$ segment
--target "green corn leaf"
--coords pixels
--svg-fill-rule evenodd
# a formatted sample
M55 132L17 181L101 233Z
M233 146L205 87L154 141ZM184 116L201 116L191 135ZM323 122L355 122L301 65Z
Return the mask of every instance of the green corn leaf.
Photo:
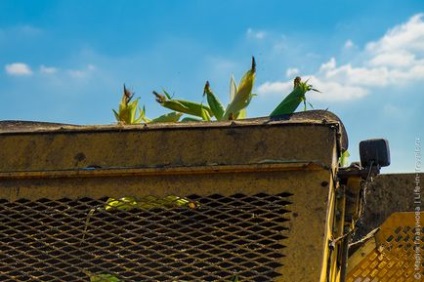
M248 106L251 100L252 96L252 91L255 80L256 69L256 65L254 57L252 57L252 65L250 70L245 73L240 82L237 88L236 94L227 107L223 116L222 120L226 120L237 119L241 110L242 110ZM230 92L232 92L234 87L230 85ZM232 82L229 84L232 85Z
M99 274L91 276L90 277L90 282L119 282L122 281L115 276L110 274L109 274Z
M211 118L208 112L208 111L203 108L201 110L201 116L204 121L211 121Z
M109 198L108 199L105 204L104 208L106 211L115 209L122 210L130 210L134 209L138 207L138 203L135 197L134 197L126 196L128 197L123 197L119 199Z
M148 196L137 198L130 196L122 197L118 199L109 198L104 206L104 210L108 211L115 210L122 210L127 211L135 209L143 209L166 208L184 207L191 208L198 208L199 204L188 199L174 195L169 195L164 197Z
M313 88L312 85L307 84L307 82L301 82L300 77L297 77L294 84L294 88L290 94L273 110L270 116L273 117L281 115L290 114L294 113L298 107L303 101L304 104L304 110L306 110L306 93L311 90L319 92L319 91Z
M205 109L208 113L211 117L213 114L210 108L207 106L197 103L185 100L169 99L168 94L162 95L158 93L154 90L153 93L156 97L156 101L164 107L175 111L195 116L200 117L205 114L203 112Z
M230 81L230 100L231 102L234 98L237 92L237 85L235 81L234 76L231 76Z
M239 280L238 275L234 275L231 279L231 282L239 282Z
M119 121L120 119L118 112L116 112L113 108L112 110L113 112L116 120Z
M216 118L217 120L221 120L225 110L224 111L224 107L218 98L212 91L210 88L210 85L208 81L207 81L204 88L204 94L202 95L206 95L208 104L213 114Z
M126 89L124 84L124 89L121 101L119 105L118 111L113 110L114 115L117 121L124 124L136 124L141 122L144 118L144 112L140 110L138 106L139 98L135 99L136 100L131 101L134 95L135 94Z
M171 112L166 114L165 114L158 117L150 121L152 123L163 123L174 122L178 122L181 117L183 114L179 112Z
M348 165L348 160L350 156L350 154L347 150L345 151L341 154L341 155L339 159L339 163L341 167L344 167Z
M202 119L200 119L192 117L185 117L180 121L183 122L200 122L204 120Z
M171 100L172 98L172 97L167 91L163 90L163 92L167 98L167 99Z
M115 276L111 274L103 273L93 273L85 269L83 269L82 272L88 276L90 280L90 282L120 282L121 280Z

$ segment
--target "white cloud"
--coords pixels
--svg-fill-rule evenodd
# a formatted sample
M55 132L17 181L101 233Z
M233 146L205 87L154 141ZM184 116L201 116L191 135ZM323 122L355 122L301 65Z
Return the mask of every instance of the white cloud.
M276 94L280 95L283 93L289 93L293 88L293 83L292 81L284 82L276 81L278 82L271 82L267 81L259 86L257 90L258 95L265 95L272 94L270 95Z
M344 45L345 50L346 49L350 49L354 47L356 47L352 40L351 41L350 39L346 41Z
M424 14L417 14L412 17L405 23L397 26L391 29L381 38L379 40L368 43L365 48L365 52L371 59L364 64L369 67L378 67L383 66L389 69L397 77L400 71L408 75L409 70L423 65L424 61ZM424 78L424 77L417 77L415 72L415 75L410 77L410 79ZM403 78L408 79L408 76Z
M400 50L396 52L385 52L380 54L376 54L375 57L372 58L369 63L370 66L379 66L400 67L406 67L412 64L415 60L415 55L409 52L402 50Z
M321 73L322 77L330 81L336 81L340 83L351 85L386 86L388 82L388 72L387 68L382 67L376 68L354 67L350 64L343 65L339 67L336 66L336 62L333 57L329 62L323 64L320 68Z
M246 33L248 38L251 38L260 40L265 38L266 34L264 31L258 31L251 29L253 28L248 28Z
M380 39L368 43L364 49L359 53L358 57L352 58L357 64L349 63L338 65L336 58L332 57L326 62L322 63L314 75L310 76L310 82L325 94L313 95L316 99L336 101L359 99L371 93L372 88L380 87L380 88L406 84L415 81L424 80L424 14L418 14L411 17L407 22L394 27L386 32ZM287 86L292 84L285 81L278 81L270 82L268 81L258 87L259 92L263 95L272 94L276 92L287 91ZM343 48L350 48L355 46L351 40L347 40Z
M295 68L290 68L288 69L287 69L286 73L286 77L289 78L294 78L292 77L300 73L299 69Z
M376 41L368 43L365 48L365 53L370 57L369 61L364 63L365 66L370 68L377 67L383 67L387 69L389 74L388 81L391 83L398 83L400 78L407 81L420 79L424 79L424 75L422 68L424 61L424 14L418 14L411 17L406 23L396 26L388 31L383 37Z
M377 41L368 43L366 46L366 51L373 53L377 53L390 52L402 50L417 50L422 53L424 50L424 24L423 19L424 15L423 13L412 16L407 23L396 26L387 32L382 38Z
M319 72L325 72L334 70L336 67L336 61L334 57L333 57L327 62L322 64L319 70Z
M368 90L364 87L352 85L341 83L334 81L323 80L314 76L310 76L309 80L315 88L323 92L314 92L313 94L309 95L309 99L313 100L328 101L340 101L353 100L361 98L368 94Z
M52 74L57 73L58 69L57 71L57 68L51 67L47 67L43 65L41 65L40 68L40 72L43 74Z
M27 64L18 62L17 63L7 64L5 67L5 69L6 73L12 76L28 76L33 74L31 73L33 73L31 69Z
M365 88L358 86L353 86L331 81L324 80L312 75L308 75L310 76L305 76L311 84L313 84L314 89L317 89L324 92L313 92L309 95L309 99L313 101L341 101L352 100L364 97L368 92ZM257 93L262 96L267 95L278 95L287 94L291 92L293 88L293 80L288 81L266 82L260 85L257 89Z
M96 68L94 65L90 64L83 69L77 70L69 70L68 72L71 77L81 79L81 78L85 78L90 75L90 74L96 70Z

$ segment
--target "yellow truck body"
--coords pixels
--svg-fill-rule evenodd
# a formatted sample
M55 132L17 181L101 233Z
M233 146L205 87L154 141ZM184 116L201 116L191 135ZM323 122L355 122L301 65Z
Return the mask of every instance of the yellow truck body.
M338 163L341 153L347 149L347 135L342 123L334 114L326 111L310 111L276 119L263 118L211 123L81 126L28 122L0 122L0 211L1 223L0 281L322 281L341 281L346 275L348 234L360 213L361 193L365 182L363 175L353 168L342 173Z

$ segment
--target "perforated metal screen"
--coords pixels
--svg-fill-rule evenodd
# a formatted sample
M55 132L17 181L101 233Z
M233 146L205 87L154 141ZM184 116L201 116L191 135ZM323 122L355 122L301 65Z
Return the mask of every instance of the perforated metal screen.
M416 224L414 213L399 213L391 216L382 226L380 231L375 235L377 244L373 250L367 254L364 254L362 259L349 273L347 282L408 282L422 281L424 278L424 261L421 256L424 252L423 236L424 232L423 221L418 227ZM420 259L415 258L417 254ZM361 248L357 252L362 252ZM418 252L415 248L419 248Z
M284 255L285 231L288 227L288 215L290 208L290 194L284 193L273 195L262 193L251 196L237 194L227 197L216 194L205 197L194 195L185 198L195 205L140 208L127 210L117 209L104 209L108 198L96 199L89 198L52 200L46 199L31 201L23 199L13 202L0 200L0 216L2 224L0 262L0 281L90 281L90 276L108 274L123 281L228 281L236 275L240 281L272 281L279 276L278 269L281 265L281 259Z

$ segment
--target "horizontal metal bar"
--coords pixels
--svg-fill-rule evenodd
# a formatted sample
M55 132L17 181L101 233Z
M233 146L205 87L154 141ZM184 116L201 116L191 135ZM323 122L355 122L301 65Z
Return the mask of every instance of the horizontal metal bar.
M216 165L192 166L153 167L144 167L138 168L130 167L98 168L90 167L83 169L61 170L31 171L0 172L0 180L23 179L58 178L112 177L121 176L152 176L159 175L192 174L234 173L245 172L260 172L283 171L313 170L330 169L322 163L317 162L270 160L265 160L258 163L234 165Z

